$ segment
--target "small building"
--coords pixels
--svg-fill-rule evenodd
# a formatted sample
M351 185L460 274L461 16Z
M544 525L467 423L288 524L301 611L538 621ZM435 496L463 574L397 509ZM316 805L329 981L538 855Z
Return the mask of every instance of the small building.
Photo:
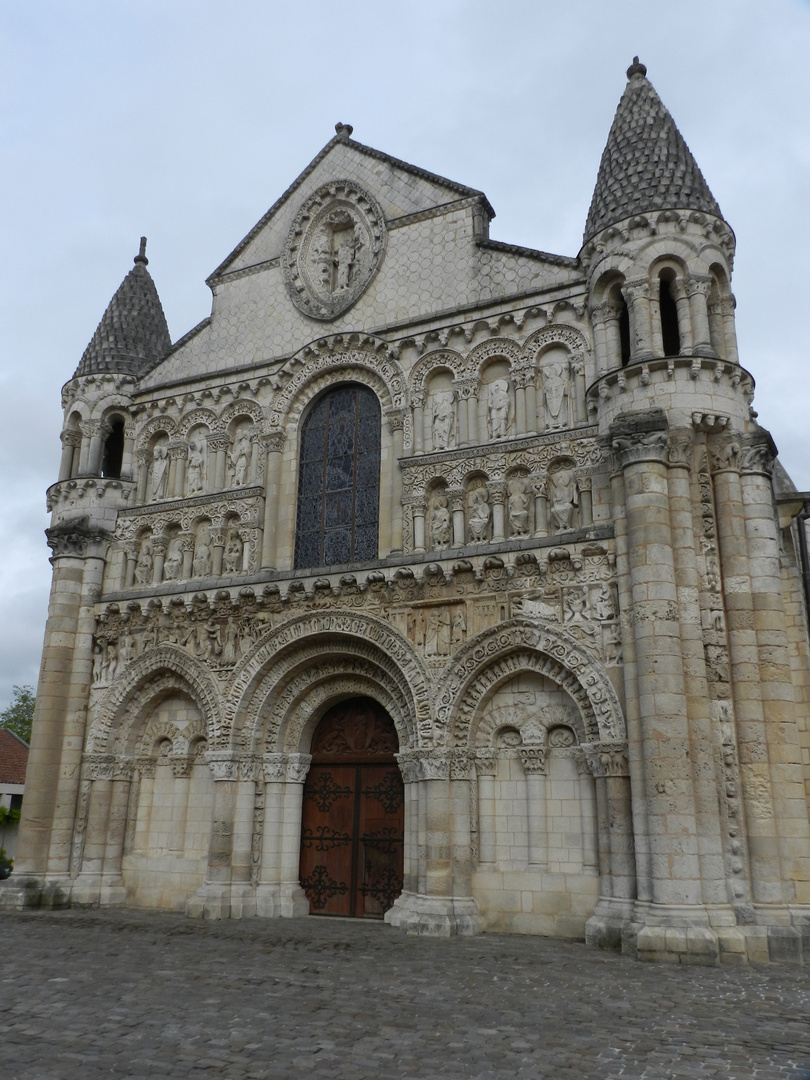
M9 811L16 820L11 820L2 815L6 820L0 822L0 849L5 850L7 859L14 859L17 851L19 831L19 819L16 815L22 810L25 781L29 752L29 746L21 738L4 727L0 727L0 811Z

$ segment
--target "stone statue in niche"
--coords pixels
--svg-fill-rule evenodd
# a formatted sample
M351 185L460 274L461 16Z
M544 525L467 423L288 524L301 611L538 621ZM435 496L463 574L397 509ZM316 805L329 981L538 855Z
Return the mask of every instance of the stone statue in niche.
M564 467L549 475L549 511L551 521L557 531L564 531L572 528L573 512L578 502L573 470L568 467Z
M491 439L499 439L508 437L510 424L511 402L508 379L497 379L489 386L488 405L488 423L489 435Z
M118 648L119 654L119 659L121 666L125 665L135 658L137 650L136 640L126 628L119 638L119 644Z
M151 469L151 482L152 498L156 500L164 499L167 495L169 456L167 444L161 443L155 446L153 450L153 459Z
M251 455L251 445L249 431L246 426L242 426L236 431L233 445L230 456L233 479L233 486L238 487L247 485L249 467Z
M237 529L234 526L229 532L225 548L223 559L223 566L224 572L229 574L242 572L243 552L243 543Z
M469 526L470 540L474 543L486 542L489 538L491 515L491 508L489 504L487 490L485 486L473 490L470 497Z
M605 660L606 665L611 666L619 666L622 662L622 651L621 632L618 624L614 624L605 628L604 644Z
M510 535L514 537L528 536L529 530L529 505L528 482L524 477L518 476L511 478L508 483L508 510Z
M424 646L426 656L438 655L439 649L439 612L438 608L434 607L429 610L425 627Z
M448 509L448 498L440 493L433 497L430 518L431 541L434 548L444 548L450 545L452 537L450 513Z
M198 435L190 439L187 466L187 491L189 496L201 493L204 488L204 465L205 443L202 437Z
M168 546L164 564L164 580L170 581L178 579L181 575L183 558L182 556L181 541L179 537L175 537L170 542Z
M606 583L601 585L593 604L595 618L600 621L608 621L616 618L616 608L612 587Z
M354 273L364 245L363 231L347 209L339 208L331 212L315 234L309 248L309 262L313 277L321 288L329 294L347 290L353 283Z
M237 658L238 640L238 628L235 620L229 619L224 630L222 649L222 661L227 664L235 663Z
M455 445L455 414L454 395L452 391L441 391L433 397L432 418L432 444L434 450L443 450L451 448Z
M546 414L546 422L548 430L557 430L568 426L567 406L570 393L568 365L562 361L552 361L543 366L542 370L543 378L543 391Z
M426 656L446 656L450 655L453 632L453 619L450 609L445 606L435 606L428 609L425 627L424 646Z
M193 562L193 576L209 576L212 571L212 564L211 541L209 528L206 523L202 523L198 526L195 544Z
M153 570L154 562L152 545L150 537L145 537L142 543L136 564L135 571L135 580L138 585L148 585L152 583Z

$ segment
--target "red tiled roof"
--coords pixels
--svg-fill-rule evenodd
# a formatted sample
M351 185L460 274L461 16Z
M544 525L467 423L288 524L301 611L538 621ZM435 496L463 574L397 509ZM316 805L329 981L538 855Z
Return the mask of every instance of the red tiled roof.
M20 739L5 728L0 727L0 783L20 785L24 784L29 751L29 747Z

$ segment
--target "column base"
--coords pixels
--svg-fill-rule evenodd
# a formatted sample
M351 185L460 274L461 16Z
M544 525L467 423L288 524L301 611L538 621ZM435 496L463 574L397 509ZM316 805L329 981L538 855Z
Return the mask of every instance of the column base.
M407 934L440 937L449 937L457 935L472 936L483 931L484 921L478 914L478 905L476 899L469 897L437 897L414 893L403 892L384 916L385 921L391 926L405 930Z
M256 914L263 918L295 918L308 916L310 912L310 905L305 893L299 883L260 883L256 891Z
M585 923L585 939L587 944L601 949L621 951L623 946L623 932L632 920L635 904L633 900L608 897L599 897L594 913Z
M15 874L0 883L0 909L17 910L36 908L47 908L56 909L70 907L72 882L68 877L55 876L51 878Z
M185 910L186 916L212 920L249 918L257 915L256 890L250 883L229 883L205 882L186 903Z

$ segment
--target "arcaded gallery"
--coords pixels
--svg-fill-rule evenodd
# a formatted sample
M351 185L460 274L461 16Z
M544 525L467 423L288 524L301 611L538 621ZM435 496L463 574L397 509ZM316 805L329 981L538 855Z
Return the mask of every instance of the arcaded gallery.
M212 314L172 344L143 243L64 390L61 465L47 494L53 574L17 866L0 888L0 905L133 905L216 919L332 916L383 919L397 932L442 936L495 931L581 939L644 959L708 963L810 960L810 665L808 661L808 494L795 490L752 406L755 382L738 357L731 278L736 239L677 127L636 58L608 135L578 255L554 255L490 239L493 210L485 194L358 143L346 123L209 278Z

